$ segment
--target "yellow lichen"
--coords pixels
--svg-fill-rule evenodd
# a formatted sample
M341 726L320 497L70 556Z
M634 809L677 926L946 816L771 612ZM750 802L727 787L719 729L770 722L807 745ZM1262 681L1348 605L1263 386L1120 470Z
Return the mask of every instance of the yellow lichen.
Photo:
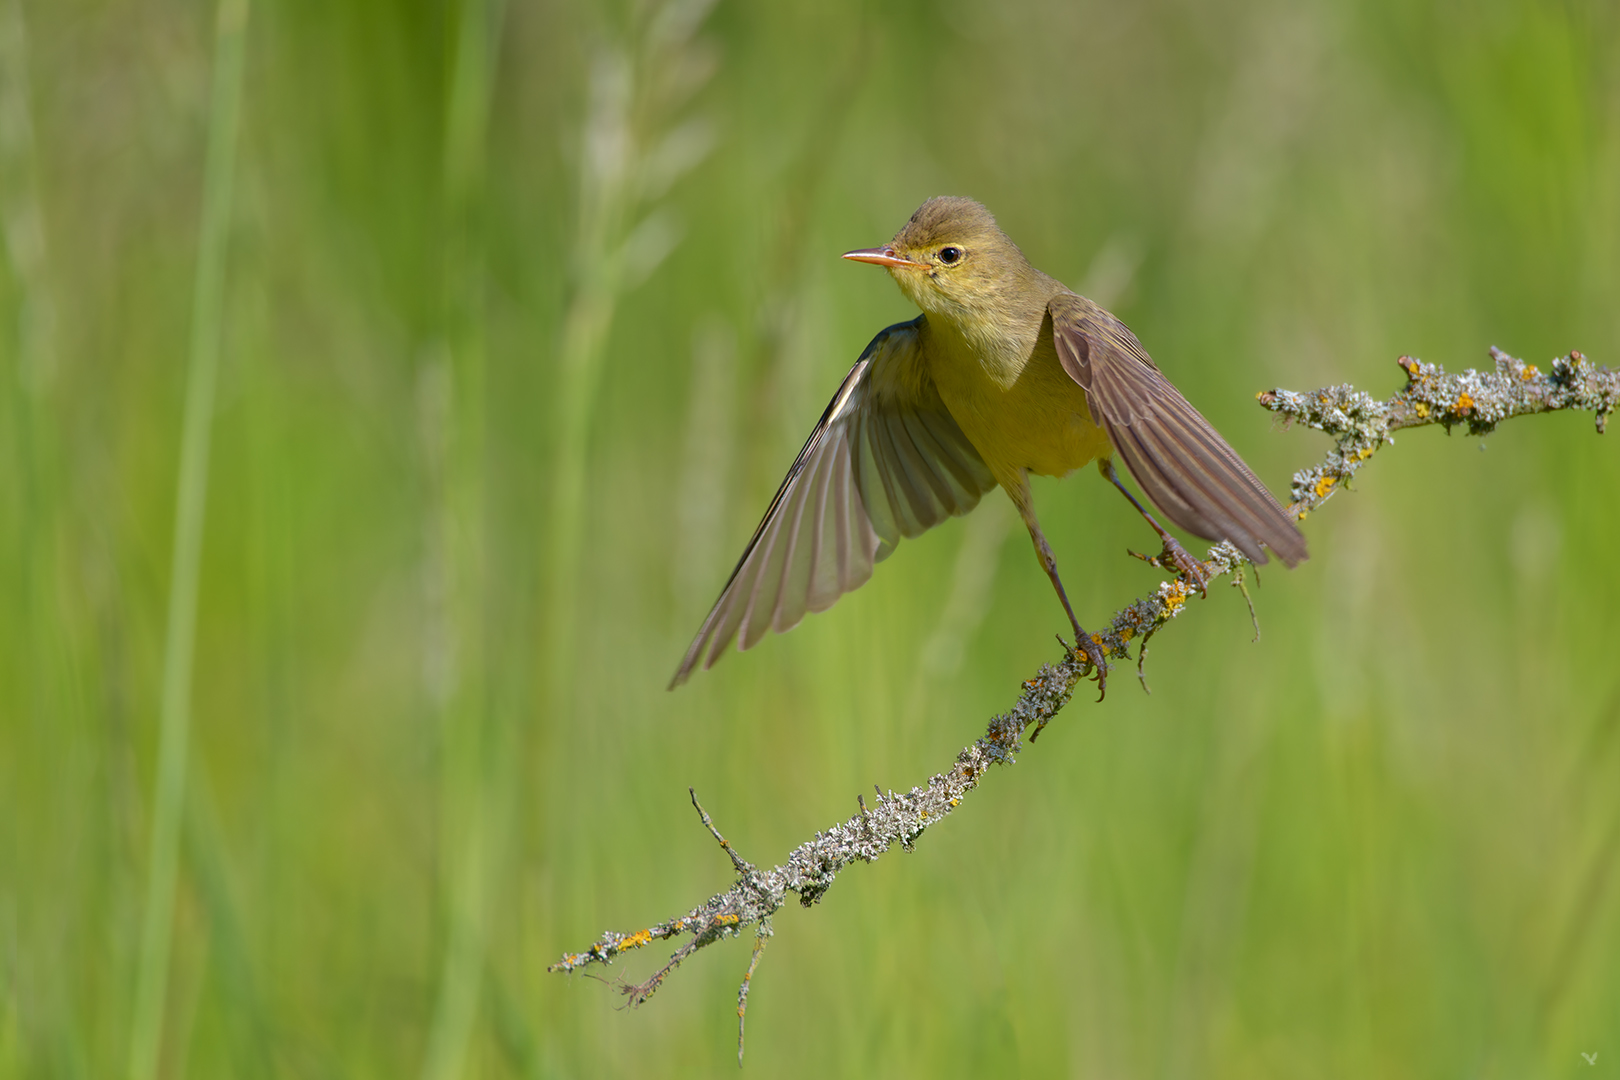
M1335 485L1337 481L1335 477L1324 475L1318 479L1313 489L1318 498L1325 498Z
M1369 458L1374 454L1375 450L1373 446L1369 445L1364 447L1358 452L1356 456L1358 460L1365 460Z
M716 917L715 922L724 925L732 925L740 922L740 917L735 914L727 913Z
M1459 394L1454 406L1454 411L1460 414L1470 411L1473 407L1473 400L1466 390Z
M1536 377L1539 373L1538 368L1534 365L1526 365L1521 372L1520 378L1527 381Z
M1421 401L1416 403L1415 408L1417 415L1421 418L1426 418L1429 414L1430 409L1427 403Z
M650 930L644 929L629 935L620 941L617 951L623 951L644 946L653 940L653 936Z

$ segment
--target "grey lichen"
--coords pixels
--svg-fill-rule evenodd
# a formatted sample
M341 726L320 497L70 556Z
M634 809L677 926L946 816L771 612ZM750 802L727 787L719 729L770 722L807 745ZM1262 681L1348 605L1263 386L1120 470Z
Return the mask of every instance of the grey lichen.
M1321 463L1295 473L1291 486L1292 510L1301 520L1342 486L1384 445L1393 441L1389 433L1390 406L1344 384L1303 393L1279 389L1257 394L1262 407L1331 435L1336 443Z
M984 734L959 752L952 767L904 793L879 791L873 806L859 799L859 813L795 848L781 864L763 872L742 858L717 830L693 793L692 801L703 823L730 858L738 878L732 886L680 916L632 933L606 932L584 952L565 954L549 971L574 972L660 940L688 937L659 970L642 983L619 985L631 1004L643 1004L683 960L701 948L755 927L756 945L738 995L739 1061L748 992L775 914L793 893L806 908L822 900L840 872L854 862L873 862L897 844L908 852L927 829L953 813L995 765L1014 765L1026 730L1032 742L1069 700L1080 681L1095 673L1085 654L1065 643L1065 657L1057 664L1045 664L1024 684L1012 710L990 720ZM1328 434L1335 443L1321 463L1294 474L1291 511L1301 519L1328 500L1401 429L1436 424L1483 436L1504 420L1521 415L1571 409L1594 412L1599 434L1620 395L1620 373L1592 365L1578 351L1554 360L1546 373L1492 348L1497 371L1449 374L1439 367L1402 356L1407 386L1384 402L1344 384L1302 393L1279 388L1256 395L1265 409ZM1212 545L1198 575L1180 573L1115 614L1105 629L1092 636L1107 658L1128 658L1131 642L1138 643L1139 672L1148 640L1185 609L1188 597L1207 591L1208 583L1229 574L1239 586L1249 562L1228 542ZM1147 558L1156 567L1173 570L1173 563Z

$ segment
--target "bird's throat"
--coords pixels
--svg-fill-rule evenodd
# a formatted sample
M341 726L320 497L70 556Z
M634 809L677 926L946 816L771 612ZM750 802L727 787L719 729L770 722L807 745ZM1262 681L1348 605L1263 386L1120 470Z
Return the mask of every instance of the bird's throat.
M952 367L963 368L977 367L991 381L1005 390L1018 382L1037 347L1040 335L1043 313L1026 313L1014 311L959 311L930 313L928 321L935 330L942 353L947 356Z

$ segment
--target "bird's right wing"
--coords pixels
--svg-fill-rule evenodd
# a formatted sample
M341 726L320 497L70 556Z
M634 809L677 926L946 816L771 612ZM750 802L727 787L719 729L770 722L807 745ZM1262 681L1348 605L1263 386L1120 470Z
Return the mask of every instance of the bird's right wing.
M918 338L924 317L880 331L851 369L790 469L721 594L686 653L669 686L681 685L698 665L712 667L735 636L740 650L754 646L770 628L783 633L796 625L807 611L819 612L869 579L874 563L888 556L901 537L913 537L951 516L967 513L996 484L983 460L948 411L922 361Z

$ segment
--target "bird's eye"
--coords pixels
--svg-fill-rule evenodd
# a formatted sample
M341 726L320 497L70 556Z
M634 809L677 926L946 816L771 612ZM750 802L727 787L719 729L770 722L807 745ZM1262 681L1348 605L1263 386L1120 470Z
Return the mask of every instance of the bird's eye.
M946 265L951 265L956 263L963 257L964 253L961 248L954 246L946 246L938 251L938 257L941 262Z

